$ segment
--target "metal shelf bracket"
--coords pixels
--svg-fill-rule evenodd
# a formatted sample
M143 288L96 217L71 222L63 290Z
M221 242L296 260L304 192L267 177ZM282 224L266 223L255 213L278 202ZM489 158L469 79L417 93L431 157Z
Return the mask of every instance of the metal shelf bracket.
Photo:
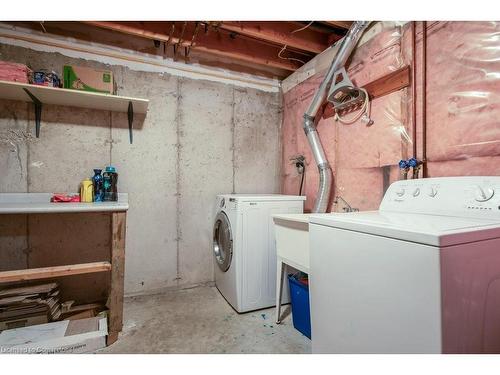
M31 99L34 105L35 113L35 126L36 138L39 138L40 134L41 115L42 113L42 102L26 88L23 88L23 89Z
M131 145L133 142L133 119L134 115L133 110L133 105L132 101L130 101L128 107L128 117L129 135L129 139Z

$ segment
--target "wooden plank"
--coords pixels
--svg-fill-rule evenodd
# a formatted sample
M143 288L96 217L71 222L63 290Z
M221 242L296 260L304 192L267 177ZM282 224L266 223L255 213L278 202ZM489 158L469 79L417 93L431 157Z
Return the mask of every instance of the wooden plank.
M124 287L125 254L126 220L126 213L122 212L117 212L112 214L111 233L111 267L111 288L107 304L109 311L109 325L107 345L111 344L117 340L118 334L122 329L123 323L123 309Z
M191 48L199 52L240 60L260 65L263 65L290 71L294 71L302 65L299 61L284 59L278 56L281 47L262 43L258 41L243 37L234 37L229 31L220 29L216 31L209 28L207 34L201 29L197 34L194 40ZM115 22L85 21L86 24L136 36L142 37L163 42L167 42L171 45L178 43L181 47L190 47L195 30L194 22L188 22L182 40L180 38L183 22L175 22L175 32L171 38L169 33L171 22ZM304 60L305 56L287 51L285 56Z
M190 45L190 40L181 41L180 38L175 35L170 36L169 30L172 22L149 22L131 21L127 22L105 21L83 21L83 23L93 26L110 30L149 39L167 42L171 45L181 42L181 46L186 47Z
M102 110L121 112L127 112L129 103L132 102L135 113L146 113L148 108L149 100L145 99L126 97L108 94L90 92L75 90L49 87L5 81L0 81L0 98L5 99L31 102L31 98L27 94L24 89L28 90L44 104L60 105Z
M32 285L8 288L0 291L0 297L18 296L23 296L37 294L44 294L49 293L58 287L58 283L46 283L48 284Z
M333 27L345 29L349 29L352 23L352 21L319 21L321 22L328 25Z
M410 76L410 67L406 65L405 67L390 73L365 85L364 87L368 92L371 98L376 98L387 95L393 92L409 86L411 81Z
M240 21L223 21L220 27L226 30L236 32L240 34L270 42L281 46L286 45L292 48L315 53L320 53L329 47L329 39L328 35L308 28L298 31L300 28L296 24L280 21L248 21L244 22Z
M68 313L72 313L81 311L85 310L94 309L100 309L104 308L104 303L89 303L91 304L87 304L72 306L69 308Z
M411 81L410 66L405 66L405 67L390 73L367 84L362 88L366 89L369 95L372 100L389 94L409 86ZM329 118L335 116L335 111L331 103L328 102L324 107L322 118Z
M92 263L87 263L70 265L49 267L38 268L19 270L0 272L0 282L12 282L32 280L52 278L64 276L101 272L105 272L111 270L111 264L108 262L94 262Z

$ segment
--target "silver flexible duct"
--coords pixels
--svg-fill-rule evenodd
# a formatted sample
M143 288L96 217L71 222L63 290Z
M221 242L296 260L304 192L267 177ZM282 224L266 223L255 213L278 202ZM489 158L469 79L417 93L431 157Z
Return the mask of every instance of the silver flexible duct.
M318 167L320 178L319 186L317 195L313 210L314 213L322 213L326 212L328 206L332 181L332 170L327 160L316 129L316 117L326 98L334 73L343 67L348 59L363 33L370 23L369 21L355 21L351 26L346 35L342 40L336 55L324 78L311 102L308 109L304 114L304 121L303 128L309 142L313 155Z

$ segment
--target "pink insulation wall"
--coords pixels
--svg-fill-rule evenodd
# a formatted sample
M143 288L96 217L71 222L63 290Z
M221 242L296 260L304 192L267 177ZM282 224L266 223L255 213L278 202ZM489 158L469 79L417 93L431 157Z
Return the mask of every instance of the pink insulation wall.
M429 177L460 175L500 175L500 50L499 46L500 22L427 22L427 156ZM412 142L416 142L418 151L417 157L421 158L422 136L420 101L417 97L417 135L411 134L411 87L372 100L371 114L374 124L370 127L359 121L350 126L337 123L333 118L323 119L318 123L318 131L334 175L334 189L332 196L340 195L353 206L362 210L377 209L384 192L390 183L401 178L397 164L400 159L412 157ZM318 182L318 171L302 128L302 116L325 73L318 73L284 93L283 138L283 169L282 192L288 194L298 194L301 179L289 158L299 154L306 156L306 173L304 187L307 196L306 211L310 211L314 203ZM361 86L411 63L411 24L404 25L392 23L384 25L379 33L355 50L348 68L350 78L356 85ZM421 72L421 48L422 30L417 26L417 73ZM331 203L329 211L341 211L344 206ZM420 97L420 73L417 77L417 92Z
M427 148L429 163L429 176L458 175L500 175L500 22L451 22L431 24L428 28L428 108L427 113L428 133Z

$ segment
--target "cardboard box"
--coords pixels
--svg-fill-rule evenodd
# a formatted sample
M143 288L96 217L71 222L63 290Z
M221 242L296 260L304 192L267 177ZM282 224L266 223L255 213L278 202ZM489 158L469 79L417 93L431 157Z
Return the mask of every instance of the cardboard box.
M88 353L93 352L106 346L106 337L108 333L107 326L107 319L96 317L86 319L58 321L46 324L37 325L15 329L7 330L0 333L0 353L32 354L37 353L53 354L74 353Z
M44 324L48 323L47 313L43 313L45 314L40 314L36 315L36 314L18 317L13 318L4 320L5 321L0 321L0 331L19 328L28 326Z
M65 65L63 69L63 80L64 88L71 89L94 92L113 94L114 92L114 81L112 72L108 70L102 70L76 66L70 65Z
M0 291L0 331L47 323L51 321L58 320L61 314L59 295L59 290L57 282L19 287L12 287L4 289Z

